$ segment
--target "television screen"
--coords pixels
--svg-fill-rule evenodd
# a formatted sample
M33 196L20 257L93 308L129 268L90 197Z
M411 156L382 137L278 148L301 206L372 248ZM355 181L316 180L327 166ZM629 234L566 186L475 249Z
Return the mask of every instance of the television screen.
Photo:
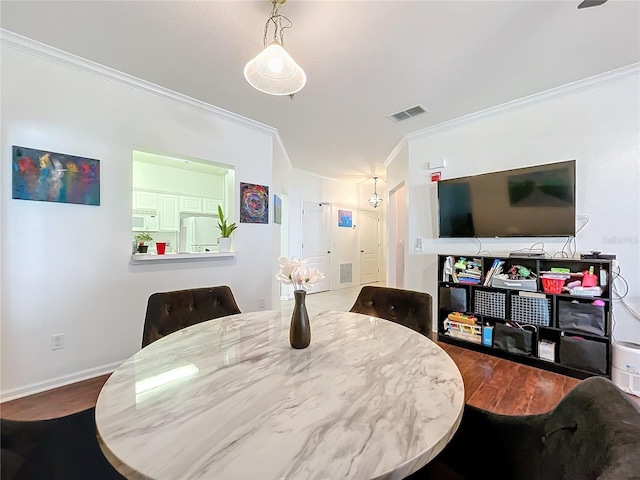
M439 237L502 237L575 236L575 160L445 180L438 183Z

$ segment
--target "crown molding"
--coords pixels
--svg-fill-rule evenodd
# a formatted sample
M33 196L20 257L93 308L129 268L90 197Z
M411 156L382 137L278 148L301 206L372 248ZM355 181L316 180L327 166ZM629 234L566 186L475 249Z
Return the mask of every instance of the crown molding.
M489 108L404 135L405 141L411 141L427 137L471 123L475 121L527 106L574 93L640 74L640 63L635 63L614 70L593 76L525 97ZM390 162L389 158L396 155L399 144L389 157L385 163Z
M290 158L277 129L273 135L273 139L275 144L278 149L280 149L290 170L294 168L293 167Z
M102 65L4 29L0 29L0 44L7 46L86 73L174 102L254 130L273 136L282 149L289 162L289 158L279 136L277 129L272 127L193 98L119 71Z
M383 163L384 167L388 167L400 152L402 149L408 145L408 142L407 135L404 135L397 144L387 158Z

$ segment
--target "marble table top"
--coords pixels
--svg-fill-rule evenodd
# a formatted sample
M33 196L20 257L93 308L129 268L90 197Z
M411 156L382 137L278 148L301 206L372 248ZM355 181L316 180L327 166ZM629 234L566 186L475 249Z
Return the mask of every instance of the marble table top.
M443 449L458 428L464 405L464 388L461 374L452 359L434 342L412 330L389 321L349 312L326 311L311 317L311 345L300 351L290 347L288 336L290 316L273 310L227 316L189 327L161 339L140 350L113 373L104 386L96 404L96 421L101 447L112 464L129 479L262 479L401 479L425 465Z

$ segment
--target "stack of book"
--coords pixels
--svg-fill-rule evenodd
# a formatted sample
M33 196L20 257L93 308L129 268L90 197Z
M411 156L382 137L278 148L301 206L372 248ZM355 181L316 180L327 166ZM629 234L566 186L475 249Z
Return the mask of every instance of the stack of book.
M480 284L480 280L482 275L481 264L481 260L476 259L466 261L465 269L457 271L457 275L459 283L468 284Z
M491 281L493 277L502 273L502 267L505 262L499 259L495 259L491 267L487 273L483 282L483 286L491 286Z

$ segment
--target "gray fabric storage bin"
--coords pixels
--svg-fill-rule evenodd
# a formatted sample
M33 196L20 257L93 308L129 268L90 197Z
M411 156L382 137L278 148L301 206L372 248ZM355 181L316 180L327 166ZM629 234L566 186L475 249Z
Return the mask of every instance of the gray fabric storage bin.
M514 289L526 291L537 291L537 279L528 279L514 280L497 278L493 278L491 282L491 286L495 288Z
M440 287L440 308L463 313L467 311L467 292L465 288L459 287Z
M558 327L563 330L570 332L592 334L601 336L605 335L605 310L603 306L596 306L588 303L584 303L564 301L558 301Z
M536 332L532 330L536 327L530 326L533 329L524 329L508 326L501 323L496 323L494 328L493 339L493 348L517 354L526 355L532 355L535 342L535 336Z
M600 374L607 374L607 344L603 342L588 340L578 336L572 337L566 336L562 336L560 340L559 358L560 363L568 367L576 368Z

